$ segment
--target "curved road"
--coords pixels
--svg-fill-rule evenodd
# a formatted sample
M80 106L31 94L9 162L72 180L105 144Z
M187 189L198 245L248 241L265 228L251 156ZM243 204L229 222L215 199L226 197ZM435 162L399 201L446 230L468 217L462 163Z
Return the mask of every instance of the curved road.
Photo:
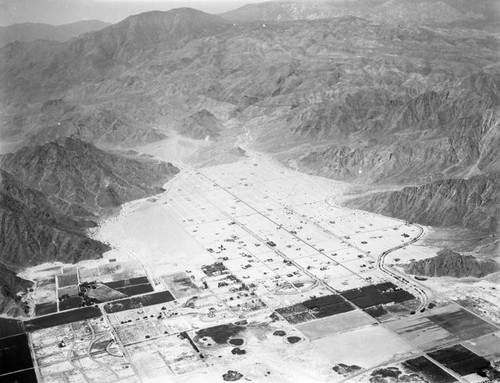
M420 297L420 305L417 310L418 311L424 310L429 303L429 297L426 291L423 289L416 283L412 281L406 276L401 275L388 269L385 265L384 262L387 255L395 251L417 242L422 236L424 233L424 229L420 225L412 224L419 229L419 234L414 238L409 241L385 251L380 254L377 259L377 267L382 271L392 277L409 286L412 290L417 292Z

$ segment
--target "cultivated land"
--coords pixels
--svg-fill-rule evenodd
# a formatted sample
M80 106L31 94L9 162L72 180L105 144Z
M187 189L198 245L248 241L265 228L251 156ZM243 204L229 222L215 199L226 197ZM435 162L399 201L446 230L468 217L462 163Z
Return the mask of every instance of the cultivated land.
M113 249L101 261L84 261L74 267L47 265L30 269L24 275L34 280L37 318L23 323L29 337L20 336L18 328L2 342L25 350L27 340L32 352L33 367L28 360L15 371L3 371L2 381L15 381L20 374L46 382L191 382L233 379L276 382L318 382L367 381L389 376L404 382L405 376L429 382L475 382L484 371L500 360L499 327L442 295L442 291L408 276L395 265L397 256L418 258L421 248L417 241L427 231L425 227L371 213L340 207L336 202L349 185L293 171L262 155L246 150L247 156L233 163L209 167L186 168L165 186L165 193L125 204L118 215L103 221L93 234L94 238L110 244ZM475 362L470 369L456 368L463 354Z

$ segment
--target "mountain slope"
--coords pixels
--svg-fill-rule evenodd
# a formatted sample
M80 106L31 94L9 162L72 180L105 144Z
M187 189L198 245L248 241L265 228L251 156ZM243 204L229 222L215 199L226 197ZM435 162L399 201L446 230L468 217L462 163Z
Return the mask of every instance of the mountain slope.
M82 140L104 147L114 147L118 146L125 147L150 143L166 138L164 134L142 122L133 118L133 113L113 110L112 106L94 105L83 105L79 103L75 103L62 99L49 99L38 106L12 115L8 115L3 118L4 137L17 136L22 135L25 139L25 143L34 146L56 140L63 137L74 136L78 137Z
M348 201L347 206L358 208L427 225L442 226L462 226L474 230L489 233L498 233L500 214L500 178L497 172L496 174L474 176L468 179L451 179L410 187L406 187L398 191L374 193L369 196Z
M94 222L75 219L59 212L53 207L46 195L23 184L6 172L0 169L0 312L15 316L26 314L26 308L20 298L32 284L16 276L18 270L25 267L42 263L55 261L71 263L82 260L99 258L109 247L97 241L88 238L85 234L86 227L96 226Z
M16 273L7 268L0 263L0 313L2 313L14 317L22 316L28 314L29 308L26 303L22 299L22 295L26 293L28 289L32 287L33 283L16 276Z
M81 35L85 33L102 29L110 25L109 23L104 22L97 20L83 20L77 22L63 25L55 26L47 24L35 23L12 24L8 26L0 27L0 46L17 40L27 42L39 39L53 40L62 42Z
M25 185L10 174L2 170L0 186L0 263L14 270L24 267L50 261L73 262L84 259L98 258L105 251L109 250L108 246L85 237L85 229L97 225L93 222L77 220L62 213L53 207L46 195Z
M128 201L159 193L162 185L179 171L172 164L149 159L134 160L103 151L90 144L75 138L67 138L34 147L26 147L14 153L5 155L0 157L0 167L9 172L27 185L40 191L48 196L64 212L77 211L83 208L93 212L116 206Z
M149 12L137 15L131 16L120 22L98 31L86 34L78 38L56 46L51 52L37 53L37 58L43 66L41 73L44 77L52 77L57 76L58 80L71 79L74 87L76 81L89 80L104 77L111 71L116 75L117 69L122 70L144 61L143 55L151 55L159 52L164 53L183 46L193 39L215 35L233 26L230 22L219 17L189 8L181 8L165 12ZM10 59L20 53L24 47L31 47L30 43L6 45L4 54ZM10 75L21 72L27 75L36 75L27 64L22 68L12 68Z

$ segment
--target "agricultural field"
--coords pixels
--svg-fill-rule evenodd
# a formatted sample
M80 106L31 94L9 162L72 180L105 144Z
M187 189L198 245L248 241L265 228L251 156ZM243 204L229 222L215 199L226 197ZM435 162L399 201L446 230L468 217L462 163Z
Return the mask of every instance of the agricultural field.
M409 359L402 362L388 365L381 368L377 368L368 373L361 375L351 380L355 382L380 381L384 381L388 380L394 383L400 383L412 381L419 382L431 382L450 383L457 382L457 379L441 368L429 359L423 356Z
M35 281L35 291L33 295L35 302L35 315L40 316L118 299L153 292L154 288L151 284L142 265L138 262L134 261L117 262L113 259L108 263L86 267L82 265L69 267L55 266L36 268L29 273L29 277Z
M4 337L0 339L0 379L4 380L1 376L5 375L9 378L11 374L15 374L21 371L33 369L33 363L30 352L30 348L27 335L23 333L21 334Z
M55 382L101 381L111 382L186 382L238 380L288 382L391 382L424 381L430 383L472 382L483 374L493 374L500 361L499 327L455 302L434 295L428 286L401 273L391 251L384 260L382 254L394 248L396 253L406 252L413 258L416 245L408 243L425 234L425 228L402 221L338 206L334 198L345 190L344 184L294 172L264 158L252 156L231 164L182 171L158 196L125 204L119 214L102 222L92 235L114 247L101 261L84 261L77 265L47 265L26 271L36 282L34 293L36 317L24 321L21 325L9 324L8 333L25 340L32 351L32 368L3 372L2 378L15 372L33 371L40 381ZM470 360L475 368L460 370L460 360Z

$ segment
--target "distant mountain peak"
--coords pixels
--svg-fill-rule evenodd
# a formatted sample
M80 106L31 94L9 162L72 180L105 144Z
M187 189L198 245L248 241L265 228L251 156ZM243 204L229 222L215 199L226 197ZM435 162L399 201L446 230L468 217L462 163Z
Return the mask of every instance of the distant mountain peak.
M9 26L0 27L0 47L14 41L18 41L29 42L42 39L63 42L92 31L97 31L111 25L108 23L97 20L84 20L73 23L55 26L47 24L37 23L26 23L9 25Z
M190 34L198 32L212 33L217 32L232 24L221 17L190 8L178 8L167 11L152 11L130 16L121 22L112 26L107 29L122 28L136 28L140 26L145 29L152 30L157 28L166 32L168 34L160 33L159 35L165 37L186 37Z
M194 39L214 35L222 32L231 27L232 23L218 16L187 8L181 8L168 11L157 11L147 12L131 16L118 23L114 24L95 33L89 33L73 42L70 50L76 53L75 60L80 63L85 62L83 71L93 68L97 74L101 75L117 63L116 59L128 65L132 60L143 52L151 50L162 50L179 47Z

